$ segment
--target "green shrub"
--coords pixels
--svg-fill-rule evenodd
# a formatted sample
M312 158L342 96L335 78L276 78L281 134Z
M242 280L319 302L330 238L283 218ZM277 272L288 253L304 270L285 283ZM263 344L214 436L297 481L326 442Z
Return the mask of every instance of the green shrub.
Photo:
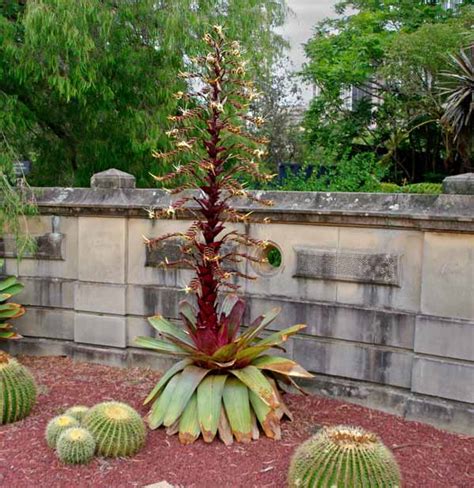
M50 448L56 448L57 442L59 437L63 432L72 427L79 427L79 421L73 417L68 415L61 415L53 418L47 425L45 435L47 443Z
M57 442L57 453L59 458L63 463L72 464L86 464L93 458L96 447L95 441L91 433L86 429L78 427L72 427L61 433Z
M400 187L400 191L403 193L424 194L442 194L442 184L436 183L418 183L416 184L412 184Z
M136 453L144 444L146 436L146 430L145 425L141 417L133 408L126 404L112 401L98 404L91 408L84 419L84 427L90 431L96 442L98 454L107 457L113 457L130 456Z
M89 407L82 405L79 405L68 408L64 413L64 415L68 415L73 417L77 419L80 422L82 422L85 416L89 410Z
M401 479L398 466L390 450L383 445L376 435L357 427L341 426L324 428L317 434L301 445L296 451L291 461L288 478L288 488L321 488L325 487L338 488L393 488L401 486Z
M379 191L383 193L398 193L400 190L400 186L394 183L382 182L381 184L380 182L380 187Z
M11 423L24 418L29 414L36 401L36 397L37 393L35 381L28 369L19 363L16 359L12 358L6 354L0 352L0 424L4 424Z

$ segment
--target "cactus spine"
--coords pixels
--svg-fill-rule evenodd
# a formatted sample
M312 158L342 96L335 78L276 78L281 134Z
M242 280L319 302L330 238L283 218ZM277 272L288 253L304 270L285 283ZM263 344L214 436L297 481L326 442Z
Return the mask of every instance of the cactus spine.
M89 410L89 407L82 405L79 405L68 408L64 413L64 415L68 415L73 417L77 419L80 422L82 422L85 416Z
M72 464L86 464L93 458L96 447L95 441L91 433L86 429L78 427L72 427L62 432L57 442L57 453L59 458L63 463Z
M36 385L33 377L26 367L22 365L15 359L0 351L0 424L7 424L25 418L30 412L36 401Z
M66 415L62 415L55 417L47 424L45 437L47 442L48 446L52 448L56 448L57 442L60 435L66 430L72 427L79 427L79 421L73 417Z
M109 457L130 456L136 453L143 445L145 441L146 433L145 425L141 417L133 408L126 404L118 402L103 402L91 408L85 417L84 422L84 427L88 429L92 434L97 444L97 453L102 456Z
M343 488L347 487L356 488L394 488L402 486L399 468L391 452L379 439L376 435L360 428L347 426L324 427L318 434L317 434L301 445L296 451L291 461L287 484L291 488Z

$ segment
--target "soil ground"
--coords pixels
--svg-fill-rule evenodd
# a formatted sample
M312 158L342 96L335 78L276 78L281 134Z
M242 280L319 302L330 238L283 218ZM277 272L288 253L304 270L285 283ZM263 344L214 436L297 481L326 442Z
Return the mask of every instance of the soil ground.
M54 452L48 448L44 439L44 429L49 419L75 404L92 405L100 401L115 400L127 402L144 415L147 410L141 403L159 377L159 373L145 369L122 369L86 363L74 363L69 358L47 357L21 357L21 362L30 368L40 385L38 401L31 415L22 421L0 427L0 486L16 488L75 488L98 487L117 488L140 487L164 480L174 485L191 488L285 487L285 480L291 454L297 446L323 425L348 424L361 426L377 433L388 447L392 449L401 467L405 487L435 488L474 487L474 438L445 432L421 423L406 421L398 417L359 406L316 396L287 395L287 402L295 417L294 422L285 422L283 426L283 439L279 443L263 438L248 445L235 444L227 448L219 441L209 445L199 441L190 446L181 446L176 436L168 437L163 430L150 431L144 449L131 459L110 459L96 458L88 466L64 466L58 461Z

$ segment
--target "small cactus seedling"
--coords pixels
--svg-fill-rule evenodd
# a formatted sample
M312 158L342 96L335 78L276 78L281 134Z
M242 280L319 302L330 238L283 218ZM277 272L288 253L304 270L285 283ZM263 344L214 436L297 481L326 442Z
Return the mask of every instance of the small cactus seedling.
M324 428L317 434L301 445L296 451L291 461L288 479L289 488L377 488L394 488L402 486L399 468L391 452L380 440L376 435L360 428L347 426L334 426Z
M0 424L4 424L11 423L24 418L29 414L36 401L36 385L33 377L28 370L15 359L4 353L0 352Z
M47 442L48 446L52 448L56 448L57 442L60 435L66 430L72 427L79 427L79 421L73 417L68 415L62 415L55 417L47 424L45 437Z
M93 458L96 447L95 441L91 433L86 429L78 427L72 427L61 433L57 442L57 453L61 462L68 464L86 464Z
M64 415L68 415L73 417L77 419L80 422L82 422L85 416L89 410L90 408L86 406L82 405L77 405L69 408L64 412Z
M133 455L144 445L146 434L145 425L142 418L133 408L126 404L118 402L103 402L91 408L85 417L84 422L84 427L88 429L92 434L97 444L97 454L107 457L124 457Z

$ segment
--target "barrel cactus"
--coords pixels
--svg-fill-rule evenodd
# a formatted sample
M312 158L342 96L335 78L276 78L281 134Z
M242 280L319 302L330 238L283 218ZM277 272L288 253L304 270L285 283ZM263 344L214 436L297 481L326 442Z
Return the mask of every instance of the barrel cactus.
M10 423L25 418L30 412L36 401L36 385L33 377L26 367L22 365L15 359L4 353L0 352L0 424Z
M62 415L54 417L47 425L45 437L47 442L48 446L52 448L56 448L58 439L61 434L68 429L74 427L79 427L79 421L75 418L71 416L67 415Z
M146 431L144 422L140 415L130 406L123 403L111 401L101 403L91 408L84 419L84 427L88 429L92 434L96 442L98 454L107 457L115 457L130 456L136 453L144 444L146 436Z
M399 468L391 452L380 440L376 435L357 427L345 426L335 426L324 428L318 433L300 446L296 451L291 461L288 478L288 488L317 488L328 487L343 488L347 487L356 488L393 488L401 486L401 478Z
M95 452L96 444L92 434L86 429L78 427L72 427L62 432L57 442L57 453L59 458L63 463L72 464L87 464L93 457Z
M77 419L80 422L82 422L86 414L89 410L89 407L82 405L78 405L68 408L64 413L64 415L68 415L73 417Z

